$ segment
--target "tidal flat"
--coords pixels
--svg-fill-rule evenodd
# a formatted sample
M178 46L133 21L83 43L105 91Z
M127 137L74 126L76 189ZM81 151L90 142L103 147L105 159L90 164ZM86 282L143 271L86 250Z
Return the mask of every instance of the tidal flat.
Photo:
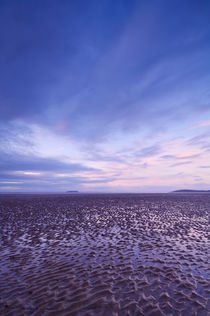
M210 308L208 241L208 222L210 210L210 194L172 193L174 194L92 194L0 195L0 315L150 315L207 315Z

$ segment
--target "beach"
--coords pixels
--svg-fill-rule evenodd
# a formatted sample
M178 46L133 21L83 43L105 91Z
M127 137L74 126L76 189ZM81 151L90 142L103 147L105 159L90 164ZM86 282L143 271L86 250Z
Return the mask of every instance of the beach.
M131 315L208 315L210 296L208 266L208 222L210 207L210 194L171 193L169 194L30 194L16 194L0 195L0 220L1 224L0 237L0 315Z

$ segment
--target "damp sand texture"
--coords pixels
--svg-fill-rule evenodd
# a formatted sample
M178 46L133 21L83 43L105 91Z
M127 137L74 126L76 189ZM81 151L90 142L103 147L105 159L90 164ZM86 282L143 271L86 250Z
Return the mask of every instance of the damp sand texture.
M210 208L210 194L191 194L103 194L55 195L0 195L0 202L0 310L0 315L147 315L209 315L210 305L209 301L208 256L208 219Z

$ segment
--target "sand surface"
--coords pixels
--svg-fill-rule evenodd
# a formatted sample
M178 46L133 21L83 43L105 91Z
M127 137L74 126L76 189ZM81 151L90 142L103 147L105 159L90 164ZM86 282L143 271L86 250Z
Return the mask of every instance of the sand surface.
M191 194L147 194L67 195L4 195L0 196L0 304L0 315L162 315L208 315L210 295L208 273L208 249L207 239L208 217L210 210L210 194Z

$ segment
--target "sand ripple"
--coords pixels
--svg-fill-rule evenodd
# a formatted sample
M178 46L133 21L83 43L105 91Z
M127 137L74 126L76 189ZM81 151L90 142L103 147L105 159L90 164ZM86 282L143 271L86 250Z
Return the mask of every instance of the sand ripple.
M208 258L208 216L210 208L210 194L205 194L106 194L102 195L11 195L0 196L0 219L1 223L0 244L0 315L166 315L208 315L210 293L209 289Z

